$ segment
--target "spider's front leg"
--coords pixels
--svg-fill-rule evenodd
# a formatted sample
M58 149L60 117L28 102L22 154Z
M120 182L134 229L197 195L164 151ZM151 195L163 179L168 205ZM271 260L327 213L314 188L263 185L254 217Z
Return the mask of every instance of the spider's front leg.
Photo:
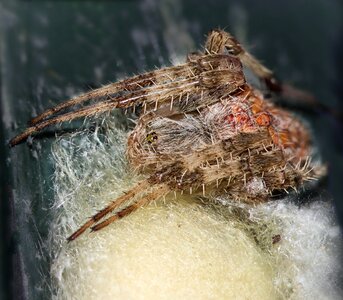
M268 88L272 91L277 92L281 92L282 88L281 83L276 80L272 71L266 67L260 62L252 55L244 49L242 45L229 33L222 30L213 30L208 36L207 40L205 44L205 51L211 54L222 54L227 53L240 59L244 65L251 69L255 74L265 82Z
M144 113L147 109L149 110L166 109L171 112L175 111L175 101L180 104L182 112L192 111L200 107L206 106L219 101L222 97L227 96L239 89L245 83L245 79L240 61L227 55L217 55L207 56L205 55L196 61L187 63L183 65L166 68L138 76L119 83L107 86L70 100L44 112L31 121L32 126L27 128L20 134L13 138L10 142L10 146L14 146L22 142L30 136L36 134L49 126L74 120L79 118L92 116L112 110L116 108L127 108L142 104ZM79 109L78 105L92 100L96 102ZM121 86L123 90L119 89Z

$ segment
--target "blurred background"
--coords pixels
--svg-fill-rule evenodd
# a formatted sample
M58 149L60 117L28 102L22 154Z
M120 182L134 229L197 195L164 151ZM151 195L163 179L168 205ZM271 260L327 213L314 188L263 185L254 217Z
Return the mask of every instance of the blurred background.
M0 84L1 88L0 159L1 192L0 197L0 264L0 299L49 299L49 260L46 255L45 241L49 230L49 220L52 214L53 192L52 180L53 166L49 155L51 139L43 139L36 143L28 143L11 150L7 147L8 140L26 126L27 120L39 112L76 94L137 73L183 61L187 53L200 48L209 30L216 28L225 29L234 34L247 48L276 73L281 80L311 92L323 103L338 111L343 111L343 59L343 7L339 0L300 0L278 1L229 0L221 1L176 0L48 1L0 1ZM343 122L321 111L305 109L292 105L310 124L321 155L329 167L329 176L321 185L319 190L308 193L306 202L317 196L333 198L341 225L343 220L343 157Z

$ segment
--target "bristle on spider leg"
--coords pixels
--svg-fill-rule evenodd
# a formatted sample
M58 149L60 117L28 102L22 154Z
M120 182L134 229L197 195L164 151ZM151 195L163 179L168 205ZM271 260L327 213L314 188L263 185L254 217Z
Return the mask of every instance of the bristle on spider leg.
M188 70L192 75L193 77L197 77L196 76L192 69L190 67Z
M295 170L299 170L300 169L301 161L302 163L302 159L301 157L295 166Z
M188 105L189 97L189 93L187 93L185 101L185 105L187 106Z
M171 74L169 74L168 73L163 76L167 77L170 81L174 81L174 79L169 75Z
M170 107L170 111L172 111L174 98L175 97L171 96Z
M182 101L183 93L181 92L179 96L178 103L180 105Z
M305 169L307 164L308 156L305 158L305 161L301 167L300 166L299 171L303 172Z
M303 176L307 176L307 174L312 173L310 172L314 172L312 171L316 168L314 167L311 168L304 173Z
M313 157L309 156L307 164L305 170L308 169L311 164L312 160L312 158Z
M320 178L314 177L309 176L307 177L303 180L310 181L315 181L319 179Z

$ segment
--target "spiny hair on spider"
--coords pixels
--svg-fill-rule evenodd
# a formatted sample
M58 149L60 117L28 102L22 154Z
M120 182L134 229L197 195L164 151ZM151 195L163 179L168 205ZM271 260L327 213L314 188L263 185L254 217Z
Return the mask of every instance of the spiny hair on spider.
M272 72L246 51L232 35L222 30L213 30L209 34L205 43L204 51L190 54L183 64L160 69L115 82L71 99L47 110L30 121L30 126L10 141L10 145L14 146L50 126L84 117L92 116L115 109L142 106L142 111L135 127L128 137L127 150L127 157L134 171L146 178L93 216L75 232L68 237L68 241L74 240L89 228L94 231L99 230L145 205L172 192L205 193L207 189L219 194L225 193L234 200L255 203L267 201L275 191L297 190L306 181L314 180L325 174L322 165L311 163L312 150L310 134L305 125L291 113L276 106L258 90L247 83L243 70L243 65L251 69L262 81L271 92L284 93L286 86L277 81ZM293 96L305 94L293 88Z

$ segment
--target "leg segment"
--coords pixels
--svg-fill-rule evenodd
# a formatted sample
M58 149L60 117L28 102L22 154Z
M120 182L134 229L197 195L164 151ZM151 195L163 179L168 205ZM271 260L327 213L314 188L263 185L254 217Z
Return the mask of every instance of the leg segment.
M209 35L205 44L205 48L208 53L213 54L223 54L227 52L231 55L237 57L241 60L243 64L250 68L256 75L264 81L270 90L279 92L281 90L281 86L274 77L273 72L260 63L257 59L244 49L240 43L230 34L224 31L220 30L213 30Z
M118 212L112 216L101 222L92 227L92 231L97 231L122 218L128 215L151 202L156 200L161 197L165 196L170 190L167 185L160 185L151 192L144 196L136 202L131 205L128 206L122 210Z
M186 65L175 66L154 71L139 75L110 84L76 97L68 101L66 101L52 108L47 110L30 121L30 125L34 125L51 116L53 116L57 113L68 108L78 105L91 100L96 100L101 101L105 98L110 98L111 95L124 91L129 92L136 92L145 88L157 85L162 85L172 80L171 77L178 78L189 77L195 70L194 66L184 64Z
M149 187L149 183L147 181L143 181L139 183L135 186L135 187L127 192L122 196L118 198L96 214L92 217L83 225L75 232L67 238L68 242L72 241L74 240L89 228L105 216L123 204L129 201L129 200L137 195L142 193L145 189Z

